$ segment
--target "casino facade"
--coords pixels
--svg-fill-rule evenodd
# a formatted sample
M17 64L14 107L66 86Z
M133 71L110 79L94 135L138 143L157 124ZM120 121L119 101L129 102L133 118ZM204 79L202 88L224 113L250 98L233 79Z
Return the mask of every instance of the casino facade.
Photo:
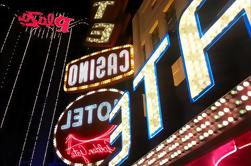
M7 158L17 158L16 161L8 161L0 158L3 164L24 166L29 165L59 165L95 165L112 166L116 165L151 166L159 165L188 166L250 166L251 162L249 158L251 151L251 70L250 66L251 58L251 0L167 0L144 0L139 2L112 0L105 1L95 0L90 5L90 19L88 23L81 19L70 24L72 16L59 13L55 14L55 20L68 18L69 28L63 25L67 20L55 22L54 30L46 32L46 27L40 30L19 26L18 17L13 16L10 27L1 49L1 56L7 56L10 49L15 63L11 64L11 59L3 58L2 64L11 68L1 68L9 78L2 79L0 96L3 102L1 106L1 128L2 139L6 144L3 151L16 148L15 153L11 154L0 153ZM82 52L71 45L77 42L71 43L81 30L85 27L85 35L81 43L82 47L89 48ZM32 85L26 86L21 85L25 78L34 82L36 88L29 90ZM38 76L30 77L29 66L39 67L35 72ZM35 53L42 58L35 60L44 62L37 66L32 63ZM22 56L14 58L15 52L22 52ZM16 137L19 141L15 147L12 143ZM21 126L13 124L12 120L25 125ZM5 79L10 80L11 85L5 85ZM58 28L64 29L64 32L57 32ZM22 99L23 93L29 100ZM40 46L42 51L38 51L36 45ZM14 112L18 109L22 110L18 114ZM17 33L18 39L13 38ZM23 118L15 117L16 114ZM53 26L49 23L45 26Z

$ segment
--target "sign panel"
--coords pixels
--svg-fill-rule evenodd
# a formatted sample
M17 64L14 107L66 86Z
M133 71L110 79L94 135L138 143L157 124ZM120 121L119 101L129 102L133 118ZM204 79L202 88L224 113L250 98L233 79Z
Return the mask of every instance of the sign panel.
M114 106L117 102L120 97L122 96L123 92L115 89L101 89L97 91L93 91L79 97L73 102L69 104L65 110L60 116L54 131L54 146L55 146L57 155L67 164L87 164L96 162L104 159L108 156L115 151L115 147L110 146L110 135L116 127L116 125L109 125L109 115Z
M241 0L232 1L226 4L220 4L222 9L220 13L215 8L211 6L208 0L193 0L184 11L178 23L177 32L165 35L156 48L148 57L145 63L134 77L132 85L119 101L110 114L109 119L112 125L118 125L112 132L109 142L117 148L111 156L105 160L104 165L186 165L178 163L180 159L189 158L188 154L192 154L196 150L205 144L209 145L212 139L223 141L223 135L234 136L235 127L239 130L244 130L239 126L245 122L250 126L251 108L251 80L250 76L251 28L250 16L251 1ZM101 80L101 84L93 79L103 72L107 74L109 70L111 74L119 67L113 63L107 64L111 69L103 67L101 71L99 67L95 66L98 58L103 56L109 60L110 53L107 57L103 55L97 58L91 57L81 60L82 66L78 63L72 62L73 67L69 64L67 70L67 76L64 83L73 85L72 91L79 90L78 80L89 82L93 87L106 85L106 81ZM171 65L181 57L186 79L178 85L174 85ZM87 69L86 63L94 66L89 72L79 72L80 66ZM210 10L214 14L208 19L208 13L203 13ZM70 123L63 122L67 127ZM118 117L121 121L117 122Z
M250 76L251 72L250 64L251 58L250 54L251 50L250 44L251 30L251 1L243 0L238 0L232 1L226 4L218 4L218 9L210 5L213 1L205 0L192 0L182 14L177 27L178 32L165 35L147 59L133 79L133 89L126 93L118 103L121 114L116 114L119 108L115 107L110 116L111 120L115 117L122 119L122 122L116 125L121 125L120 130L112 133L111 140L118 137L113 143L121 144L120 152L107 162L110 166L115 165L186 165L186 162L191 158L191 154L198 156L198 150L205 152L205 147L215 146L215 142L219 143L225 141L243 129L242 124L246 123L250 127L251 109L251 91L251 80ZM182 62L186 77L186 80L178 85L174 85L171 65L182 56ZM214 14L203 13L209 11Z
M61 15L56 17L54 13L49 13L46 17L42 12L32 11L26 11L26 12L19 16L18 17L20 24L26 27L39 28L42 26L44 26L48 28L51 28L56 27L56 32L68 33L70 24L74 19Z
M73 61L67 64L65 75L64 86L64 90L67 92L78 92L102 87L123 81L131 77L134 73L134 58L133 47L130 45L125 45L123 46L115 47L111 49L108 49L93 53L89 55L84 56L81 58Z
M110 47L114 46L119 36L122 32L122 29L127 26L129 22L128 17L130 20L130 15L125 12L128 2L128 0L118 1L120 0L106 1L102 0L102 1L98 0L94 0L92 5L91 12L91 23L92 21L89 31L85 40L85 45L89 47Z

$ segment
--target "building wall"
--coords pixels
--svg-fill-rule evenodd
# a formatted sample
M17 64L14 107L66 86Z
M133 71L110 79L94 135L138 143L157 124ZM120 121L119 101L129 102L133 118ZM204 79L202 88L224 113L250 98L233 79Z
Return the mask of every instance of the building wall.
M135 15L133 19L133 41L135 52L135 73L139 72L138 71L144 63L146 59L151 53L155 49L152 40L152 33L156 27L158 29L158 34L160 40L165 35L168 31L169 35L173 32L170 32L170 28L167 22L167 12L170 12L171 9L174 8L175 22L174 28L177 28L177 21L182 13L182 12L188 1L186 0L144 0L139 9ZM179 85L180 82L184 80L185 77L180 57L172 66L175 85ZM145 56L143 50L145 45Z

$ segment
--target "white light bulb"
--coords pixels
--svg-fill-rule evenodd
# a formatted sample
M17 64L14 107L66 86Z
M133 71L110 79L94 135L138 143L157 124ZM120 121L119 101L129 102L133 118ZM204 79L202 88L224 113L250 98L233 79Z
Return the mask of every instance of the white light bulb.
M246 95L242 95L241 98L244 102L245 101L249 99L248 98Z
M237 88L238 91L242 91L244 88L242 86L238 85Z
M224 112L228 113L230 110L229 108L224 108L224 110L223 108Z
M201 130L201 128L197 127L196 130L198 132L202 131Z
M226 99L222 98L220 100L221 103L225 103L226 101Z
M233 122L234 120L234 118L233 117L229 117L228 120L229 122Z
M211 106L210 110L211 109L212 110L216 110L216 107L215 106Z
M213 130L209 130L208 133L208 134L212 135L213 134Z
M221 107L221 103L219 102L215 102L215 106L219 107L220 105Z
M205 117L208 115L206 113L202 113L202 117L206 118Z
M249 82L245 81L243 82L243 86L247 87L251 84Z
M230 123L227 121L223 121L222 125L223 124L225 126L226 126Z
M245 107L247 111L251 111L251 105L248 105Z
M204 134L204 137L208 137L209 135L206 131Z
M223 116L224 114L225 113L221 111L217 114L220 116Z
M209 126L210 124L209 120L208 122L207 120L205 123L206 126Z

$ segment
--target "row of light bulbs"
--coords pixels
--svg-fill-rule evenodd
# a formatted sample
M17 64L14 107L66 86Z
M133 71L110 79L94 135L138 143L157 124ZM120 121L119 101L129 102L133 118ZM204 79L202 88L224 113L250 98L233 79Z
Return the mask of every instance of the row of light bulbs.
M245 115L250 114L251 108L250 102L251 90L251 76L236 87L209 107L195 118L156 147L134 164L134 166L160 165L164 165L169 164L173 162L191 152L194 148L206 143L205 140L209 140L211 136L221 135L229 127L232 125L237 125L245 119Z

